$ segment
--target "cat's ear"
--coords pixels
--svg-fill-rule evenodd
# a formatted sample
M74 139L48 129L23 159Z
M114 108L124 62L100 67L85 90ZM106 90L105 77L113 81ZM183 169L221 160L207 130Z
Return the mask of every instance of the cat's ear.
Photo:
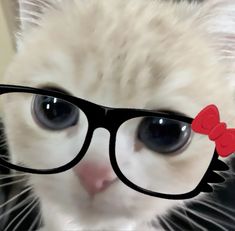
M40 26L40 22L43 16L46 12L51 10L55 8L56 6L60 1L61 0L18 0L19 10L19 32L17 36L17 40L18 48L22 42L23 39L24 41L24 35L28 33L32 28Z
M214 42L215 45L219 51L222 59L228 59L235 58L235 0L207 0L202 8L201 23L205 25L208 32L211 36L210 36Z
M227 69L228 73L228 77L232 77L231 73L234 73L235 63L235 0L206 0L202 5L200 16L200 24L206 27L206 31L207 31L212 45L215 47L218 52L218 56L221 62L225 61L225 64L228 64ZM232 79L232 84L235 85L234 77Z
M23 31L27 30L34 26L39 26L40 20L45 12L49 10L54 8L56 6L56 2L59 2L59 0L18 0L19 4L19 11L20 25L20 29Z

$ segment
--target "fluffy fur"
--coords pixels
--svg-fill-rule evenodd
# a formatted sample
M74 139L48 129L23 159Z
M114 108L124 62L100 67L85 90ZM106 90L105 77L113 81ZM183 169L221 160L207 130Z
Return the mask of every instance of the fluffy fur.
M228 122L228 126L235 126L233 94L230 84L232 77L235 22L234 17L235 1L215 0L202 4L184 2L177 4L170 1L136 0L79 0L67 1L21 0L22 38L18 42L19 51L9 68L4 83L40 87L51 85L59 87L78 97L84 98L93 102L113 107L124 107L158 109L164 109L183 113L193 118L204 106L213 103L219 107L223 120ZM29 183L33 186L35 194L40 198L45 226L44 230L145 230L149 230L148 224L154 217L164 215L170 208L181 202L160 199L143 195L132 190L119 181L91 200L72 170L63 173L50 176L31 175ZM61 158L72 158L71 149L77 148L77 131L64 131L56 136L38 126L31 115L31 99L27 97L6 97L3 104L4 119L9 146L13 160L33 164L37 162L43 165L55 163L53 158L61 150ZM182 186L190 190L194 182L202 177L202 168L208 164L213 153L213 144L195 133L188 148L180 155L176 155L168 159L153 153L146 148L141 148L141 155L134 156L133 146L135 142L134 135L129 137L127 146L125 134L122 134L125 139L119 143L124 153L120 160L127 164L131 175L140 174L140 162L142 167L141 180L151 183L154 179L159 179L159 188L170 187L174 190L179 181L174 177L175 171L166 171L166 166L174 166L181 178L187 174L188 178L183 181ZM108 152L109 134L100 128L94 134L92 143L84 159L104 162L109 164ZM138 124L134 123L130 130L134 130Z

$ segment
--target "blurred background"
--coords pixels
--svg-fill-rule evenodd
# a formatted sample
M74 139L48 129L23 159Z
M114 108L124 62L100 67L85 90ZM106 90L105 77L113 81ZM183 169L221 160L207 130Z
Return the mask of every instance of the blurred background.
M15 18L14 12L16 11L15 5L12 3L15 1L7 0L0 0L0 79L1 81L4 72L14 53L15 48L14 37L14 32L16 28L17 24Z

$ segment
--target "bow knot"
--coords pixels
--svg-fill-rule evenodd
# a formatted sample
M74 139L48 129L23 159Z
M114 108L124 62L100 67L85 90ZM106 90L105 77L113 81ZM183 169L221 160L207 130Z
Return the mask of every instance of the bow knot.
M224 123L220 123L214 127L210 132L209 135L209 139L213 141L219 140L217 139L220 138L226 131L227 125Z
M197 115L193 121L191 126L193 131L201 134L208 135L209 139L215 142L216 146L216 149L219 155L223 157L226 157L235 152L235 129L227 129L227 127L226 123L220 121L219 111L215 105L210 105L205 108Z

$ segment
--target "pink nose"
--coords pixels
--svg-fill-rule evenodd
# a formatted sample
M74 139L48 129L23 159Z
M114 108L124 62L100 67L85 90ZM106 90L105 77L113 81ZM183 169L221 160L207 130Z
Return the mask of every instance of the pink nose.
M91 162L86 162L82 163L79 163L76 167L75 165L74 170L76 174L79 178L81 183L90 195L94 195L104 190L110 186L115 180L117 178L113 171L111 167L107 165L99 165L95 163Z

